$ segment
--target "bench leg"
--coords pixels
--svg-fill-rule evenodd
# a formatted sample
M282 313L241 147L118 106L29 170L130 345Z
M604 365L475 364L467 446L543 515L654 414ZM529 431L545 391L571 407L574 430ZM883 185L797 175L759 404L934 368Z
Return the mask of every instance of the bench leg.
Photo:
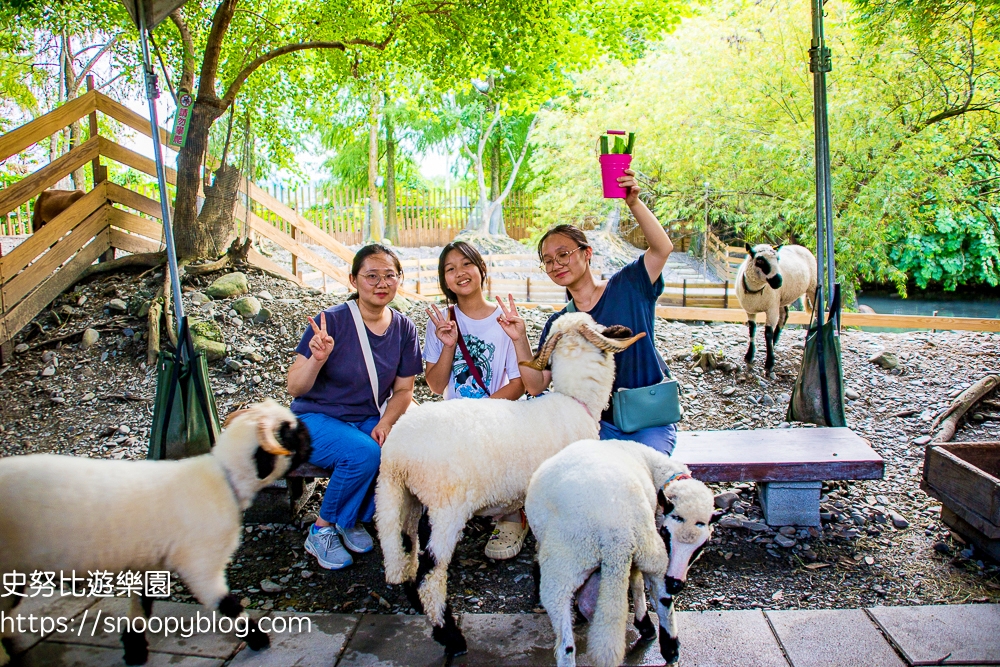
M773 526L820 526L819 503L823 482L771 482L757 484L758 495L767 524Z

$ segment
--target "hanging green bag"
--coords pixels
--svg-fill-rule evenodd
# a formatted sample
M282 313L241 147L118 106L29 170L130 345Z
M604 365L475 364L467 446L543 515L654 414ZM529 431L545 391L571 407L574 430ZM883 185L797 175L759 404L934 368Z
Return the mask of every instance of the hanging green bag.
M160 351L157 367L157 386L152 433L147 458L151 460L178 459L209 453L214 445L221 431L216 404L209 382L207 364L204 354L195 350L186 317L181 319L176 352Z
M814 308L814 319L807 333L800 372L794 384L786 418L790 421L798 421L830 427L845 427L843 374L840 343L841 301L840 285L835 283L829 318L823 324L822 289L817 289Z

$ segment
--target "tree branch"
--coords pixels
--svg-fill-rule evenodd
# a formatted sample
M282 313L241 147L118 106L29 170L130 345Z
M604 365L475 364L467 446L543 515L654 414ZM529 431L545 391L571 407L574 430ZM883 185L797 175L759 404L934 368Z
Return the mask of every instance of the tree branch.
M358 39L339 41L318 41L289 44L272 50L258 57L240 71L228 88L222 99L224 109L232 103L242 86L253 72L261 66L269 61L286 54L309 49L331 49L345 51L348 46L366 46L378 50L384 50L392 40L392 32L381 42L373 42L369 40Z
M192 93L194 84L194 73L195 63L193 39L189 29L181 14L180 9L176 9L168 15L176 26L181 37L183 54L182 59L183 63L181 76L178 88Z
M116 35L111 37L105 45L90 59L77 76L77 81L85 80L87 76L96 64L99 59L115 44L120 35Z
M221 55L222 45L232 20L238 0L223 0L218 7L213 17L211 30L207 40L201 70L198 93L198 102L218 106L218 97L215 87ZM219 112L225 110L224 105Z

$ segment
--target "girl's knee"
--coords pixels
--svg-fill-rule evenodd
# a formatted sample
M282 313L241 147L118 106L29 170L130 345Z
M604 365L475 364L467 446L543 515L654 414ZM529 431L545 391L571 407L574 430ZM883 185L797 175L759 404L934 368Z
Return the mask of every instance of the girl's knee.
M374 474L379 469L381 454L381 447L373 440L358 448L356 455L357 459L356 464L363 469Z

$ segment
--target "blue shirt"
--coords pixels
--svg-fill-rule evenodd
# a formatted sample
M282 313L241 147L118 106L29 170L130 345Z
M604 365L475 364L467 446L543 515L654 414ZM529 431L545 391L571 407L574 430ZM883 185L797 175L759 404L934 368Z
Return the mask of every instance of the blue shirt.
M353 317L346 303L326 309L321 315L326 317L327 332L334 340L334 348L309 391L293 400L291 408L295 414L320 413L348 422L358 422L380 415L375 403L367 369ZM365 327L375 364L379 385L379 404L387 401L396 377L411 377L423 371L417 328L410 319L391 308L392 321L383 335L376 335ZM295 351L311 359L309 344L314 334L311 327L307 327Z
M601 297L588 313L597 323L604 326L621 325L628 327L635 335L643 331L647 335L621 353L615 355L615 378L612 390L643 387L659 383L663 378L654 341L654 321L656 301L665 288L662 274L652 283L645 267L644 255L624 267L610 278ZM545 342L553 322L568 311L564 309L549 318L542 332L539 347ZM601 415L601 419L610 423L614 422L611 404Z

